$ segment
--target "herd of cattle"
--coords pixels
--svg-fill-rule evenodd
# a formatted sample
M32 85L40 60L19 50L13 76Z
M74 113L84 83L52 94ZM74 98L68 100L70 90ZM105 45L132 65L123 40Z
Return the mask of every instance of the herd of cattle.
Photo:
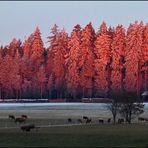
M39 127L37 127L33 124L23 124L21 123L25 123L28 117L27 115L21 115L20 117L16 117L13 115L9 115L9 119L12 119L16 124L18 123L20 124L20 128L22 131L26 131L28 132L32 129L37 128ZM77 123L81 124L83 123L87 124L91 124L92 123L92 119L86 116L84 116L80 119L81 118L77 119ZM106 119L108 120L98 119L98 123L102 124L104 123L108 123L108 124L112 122L111 118ZM118 124L121 124L125 122L126 121L122 118L119 118L117 121ZM148 119L147 118L140 117L139 116L138 121L146 121L147 123ZM67 121L69 123L75 123L72 121L75 121L71 118L68 118Z
M83 116L82 119L77 119L77 122L80 123L84 123L89 124L87 123L92 123L92 119L86 116ZM98 123L102 123L102 124L106 122L109 123L111 123L111 118L108 118L106 121L102 119L100 119L99 118ZM119 117L118 122L120 124L124 122L124 119L120 118ZM72 119L70 118L68 118L68 122L71 123L72 123Z
M80 123L87 123L85 124L89 123L92 123L92 119L86 116L83 116L82 119L77 119L77 122ZM99 123L103 123L101 124L106 123L111 123L111 121L112 123L111 118L106 119L108 120L99 119L98 122ZM117 123L120 124L127 122L125 121L124 118L118 118ZM139 117L138 118L139 123L141 121L148 121L148 119L147 118ZM68 118L68 122L71 123L72 123L72 119L70 118Z
M9 119L15 120L14 121L15 123L19 123L20 124L25 123L28 117L26 116L28 115L21 115L21 116L16 118L14 115L9 115ZM30 131L30 130L35 128L35 125L33 124L27 124L25 125L21 125L20 128L22 131Z

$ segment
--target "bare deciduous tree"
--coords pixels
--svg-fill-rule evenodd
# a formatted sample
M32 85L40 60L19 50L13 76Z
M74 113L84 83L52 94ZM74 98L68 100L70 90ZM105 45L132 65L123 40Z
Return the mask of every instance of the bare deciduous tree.
M129 122L127 123L131 124L131 120L144 112L144 105L138 97L136 93L137 92L124 92L126 93L122 94L122 103L120 105L119 113L125 118L126 122Z
M118 93L112 92L110 95L111 102L106 105L106 107L112 114L113 118L113 122L115 125L116 121L116 118L119 111L120 103L120 99L119 101L120 97L120 94Z

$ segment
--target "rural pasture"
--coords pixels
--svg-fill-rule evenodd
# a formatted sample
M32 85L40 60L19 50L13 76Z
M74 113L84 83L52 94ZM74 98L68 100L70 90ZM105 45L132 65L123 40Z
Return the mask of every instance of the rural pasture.
M148 138L148 125L143 124L121 125L107 125L103 124L105 125L88 125L70 126L56 127L44 128L34 129L30 132L24 132L17 128L15 129L0 129L0 147L8 146L9 147L22 147L26 146L33 147L66 147L147 147L148 145L147 136Z
M50 109L50 106L30 107L24 106L26 107L18 107L14 108L10 107L8 108L0 107L0 147L8 146L15 147L29 146L42 147L50 146L55 147L97 147L101 146L110 147L120 146L124 147L126 146L147 147L148 145L147 137L148 137L148 121L138 121L137 118L133 121L131 125L125 123L113 125L112 122L108 122L110 117L112 118L111 114L103 107L93 104L82 105L81 107L75 104L71 105L73 106L68 105L67 110L63 105L62 107L52 106ZM15 123L13 118L9 118L9 115L13 115L17 118L23 115L27 115L25 123L18 124L20 123ZM37 128L32 128L30 132L22 131L20 127L27 124L33 125ZM140 116L142 117L147 118L147 107L145 113ZM86 116L91 121L86 124ZM103 123L98 121L103 119Z

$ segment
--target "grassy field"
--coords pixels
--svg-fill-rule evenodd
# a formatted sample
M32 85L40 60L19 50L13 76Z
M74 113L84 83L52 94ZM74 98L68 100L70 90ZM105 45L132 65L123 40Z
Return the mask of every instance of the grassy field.
M148 125L144 124L138 124L126 125L128 124L120 125L116 125L106 124L104 125L86 125L74 126L56 127L44 128L34 129L30 132L22 132L19 128L15 129L0 128L0 147L6 147L4 146L15 147L31 147L29 146L36 147L50 147L48 146L55 147L108 147L141 147L148 147Z
M118 125L107 124L107 119L112 117L111 115L105 112L102 112L98 110L0 110L0 147L148 147L148 123L138 123L137 119L130 125L126 124ZM35 124L35 126L52 125L66 124L69 125L67 120L69 117L72 118L72 123L77 125L77 119L82 118L83 115L90 117L92 120L93 124L87 125L61 126L63 127L48 127L33 129L29 132L24 132L19 129L19 124L15 124L13 120L8 119L8 114L13 114L17 117L19 117L23 114L27 114L28 118L26 123ZM105 122L103 125L98 123L98 119L103 118ZM141 116L143 117L147 117L147 114Z

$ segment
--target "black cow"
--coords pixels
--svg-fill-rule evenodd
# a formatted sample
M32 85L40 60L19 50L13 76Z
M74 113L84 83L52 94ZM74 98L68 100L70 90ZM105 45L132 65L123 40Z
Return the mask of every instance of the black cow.
M138 121L144 121L146 119L142 117L140 117L139 116Z
M15 116L13 115L9 115L9 119L11 119L15 120Z
M70 118L68 118L68 122L71 123L72 121L72 119Z
M110 123L111 122L111 118L108 118L107 122Z
M86 125L88 123L90 123L93 121L91 119L87 119L86 121Z
M103 125L104 121L103 119L99 119L99 123L102 123Z
M138 121L148 121L148 119L146 118L140 117L139 116Z
M118 120L118 124L120 124L124 123L124 119L123 118L119 118Z
M89 118L87 116L83 116L83 119L88 120Z

